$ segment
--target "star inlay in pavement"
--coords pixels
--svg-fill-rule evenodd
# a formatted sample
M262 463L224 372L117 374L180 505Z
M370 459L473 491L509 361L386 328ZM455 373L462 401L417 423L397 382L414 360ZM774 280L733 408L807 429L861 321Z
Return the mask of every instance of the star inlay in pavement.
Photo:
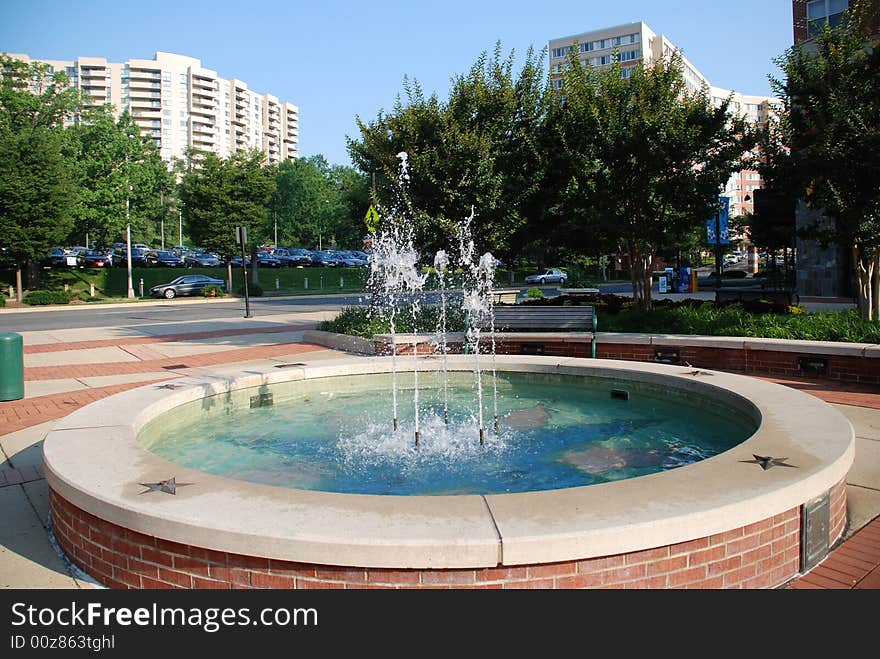
M173 478L151 483L139 483L141 486L149 488L140 494L148 493L153 491L157 491L175 495L177 487L189 485L191 483L176 483L176 477L171 477Z
M778 458L767 456L761 456L753 454L753 460L739 461L743 463L752 463L761 465L762 469L766 470L772 467L777 466L796 468L798 466L788 464L785 462L788 458L784 457Z

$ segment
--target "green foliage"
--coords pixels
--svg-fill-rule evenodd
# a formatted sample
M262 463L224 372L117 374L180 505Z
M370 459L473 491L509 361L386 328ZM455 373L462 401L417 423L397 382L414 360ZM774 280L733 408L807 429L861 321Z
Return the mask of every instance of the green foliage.
M57 290L50 291L46 290L37 290L27 293L22 300L25 304L32 305L68 304L73 299L73 295L69 291Z
M71 165L76 181L76 196L73 211L74 227L67 244L83 244L87 233L93 243L106 246L125 239L127 221L131 223L133 242L151 243L156 234L156 227L166 209L161 205L165 194L170 195L174 185L173 175L168 171L152 140L142 136L128 113L124 113L118 122L114 118L108 106L86 110L82 122L66 129L64 153Z
M264 155L257 151L237 152L229 159L220 159L215 153L208 153L201 156L199 167L187 172L184 176L181 185L181 197L184 219L187 223L189 236L197 245L226 257L231 257L241 252L235 241L235 226L243 226L247 229L249 245L255 246L268 241L269 236L267 232L268 204L275 187L275 170L264 165Z
M714 336L734 336L804 340L853 342L877 344L880 340L880 325L860 320L856 311L837 313L804 313L802 308L781 306L778 313L758 312L747 311L742 304L716 308L712 302L664 306L658 302L655 309L648 311L634 309L616 314L605 313L600 316L603 331L699 335ZM773 309L773 304L767 303L752 305L753 309Z
M391 114L381 113L369 124L358 118L360 140L347 140L352 160L363 172L375 175L377 200L382 208L396 208L407 202L417 222L417 239L427 251L446 248L456 224L475 211L473 230L478 252L490 251L503 258L519 252L529 219L538 220L546 197L541 188L547 152L540 143L541 125L550 98L541 61L530 49L518 74L513 71L513 53L504 59L499 42L492 56L484 52L466 74L454 76L448 99L442 102L434 95L427 98L417 81L403 80L405 100L398 97ZM407 152L410 178L405 202L398 185L399 165L397 153Z
M275 175L276 188L269 203L272 223L277 220L279 244L317 249L319 245L325 249L334 243L341 249L362 249L362 239L366 232L363 218L370 203L369 180L367 176L348 166L330 166L322 155L283 161L277 168Z
M813 42L789 48L776 62L784 74L784 80L770 80L775 92L783 101L784 106L778 124L771 125L764 138L762 148L769 157L762 175L775 186L806 202L808 208L823 209L833 221L817 221L803 233L824 243L835 243L851 250L858 277L859 312L864 319L880 320L880 184L880 86L880 41L871 25L876 18L876 2L854 0L838 29L826 28Z
M390 321L387 311L380 308L364 307L346 307L332 320L320 322L317 327L318 330L369 338L376 334L386 334L390 332ZM435 332L438 326L440 310L436 307L420 307L414 326L412 318L408 310L397 313L395 323L397 331ZM446 320L447 332L463 332L467 328L464 314L459 308L448 307Z
M532 287L527 290L526 294L527 298L533 299L540 298L545 298L544 294L542 290L538 288Z
M76 108L77 94L68 88L68 78L62 73L48 75L48 65L35 63L27 64L0 54L0 245L19 267L38 260L53 246L62 240L70 228L70 220L67 212L72 188L68 165L61 153L62 119Z
M222 297L224 294L222 289L218 286L206 286L202 291L204 297Z
M260 285L249 282L247 288L247 293L249 297L262 297L264 294L264 289ZM237 289L237 293L240 297L245 295L245 289L243 285Z
M690 235L716 210L718 194L732 173L746 165L745 152L752 147L756 139L744 122L732 116L729 98L715 108L705 89L693 94L686 87L679 54L674 54L670 62L632 68L625 79L619 62L603 69L583 68L576 53L571 53L563 79L565 102L554 106L549 122L562 146L557 166L566 178L559 202L564 214L573 219L572 237L592 237L621 244L629 255L634 270L633 293L641 306L651 308L651 275L654 258L660 248L687 244Z

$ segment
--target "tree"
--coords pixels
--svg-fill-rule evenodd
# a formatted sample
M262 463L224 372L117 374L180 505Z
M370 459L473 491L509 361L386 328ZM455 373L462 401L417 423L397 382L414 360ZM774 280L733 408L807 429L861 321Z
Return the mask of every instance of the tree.
M87 234L93 243L105 246L125 236L127 222L131 223L133 236L145 243L150 243L157 234L156 225L161 219L163 210L163 197L173 189L173 177L167 169L151 139L143 137L127 112L116 122L109 105L82 112L79 123L65 130L65 152L76 178L77 190L73 210L74 221L72 242L80 242Z
M432 250L445 247L457 224L475 210L473 230L479 251L491 250L506 259L520 251L525 230L546 196L541 188L546 151L536 142L549 100L542 60L530 49L521 70L513 73L514 52L503 58L499 42L492 56L484 52L466 74L455 76L447 101L442 102L434 95L426 97L418 83L404 79L405 102L398 96L392 115L381 113L369 124L357 119L362 139L347 142L354 163L366 174L375 175L377 200L385 207L393 207L398 185L398 152L408 154L409 174L407 193L422 245Z
M264 165L264 155L257 150L237 152L228 159L220 159L215 153L207 153L201 158L199 167L192 169L185 174L181 183L181 199L190 237L198 246L216 252L228 260L241 250L235 241L235 226L242 226L246 228L253 255L258 244L267 238L266 232L269 201L275 189L274 170ZM231 266L227 275L231 281Z
M855 1L837 29L826 28L815 40L790 48L776 62L785 75L783 80L771 78L773 89L783 102L779 123L770 129L764 139L767 161L763 173L815 209L822 209L833 222L822 225L817 223L802 230L801 234L817 238L825 245L834 243L851 250L858 288L858 308L861 319L878 321L880 316L880 151L880 39L871 35L870 2Z
M330 175L339 199L339 210L334 228L334 234L339 244L349 249L362 249L364 236L367 232L364 219L371 202L370 178L354 168L349 166L336 165L331 168Z
M337 224L337 215L342 210L338 193L334 186L329 165L323 156L316 155L311 157L284 161L278 166L275 178L275 189L270 202L271 214L277 219L280 243L288 245L307 245L315 249L326 248Z
M675 52L669 61L648 66L635 66L624 78L619 61L604 69L584 69L575 54L570 55L567 69L563 74L563 99L552 112L551 129L556 131L561 154L559 168L568 178L560 183L560 204L564 213L579 223L572 236L596 235L617 242L629 258L633 295L641 308L651 309L652 269L658 249L675 245L717 211L718 196L732 172L746 167L746 153L754 146L754 136L743 121L730 115L728 99L714 108L705 89L691 94L686 87L679 55Z
M72 190L71 178L67 164L61 154L61 131L64 118L75 110L77 93L70 89L66 75L60 72L50 76L47 64L27 64L0 54L0 247L16 264L16 288L20 301L22 294L22 270L34 264L67 235L71 225L68 211Z

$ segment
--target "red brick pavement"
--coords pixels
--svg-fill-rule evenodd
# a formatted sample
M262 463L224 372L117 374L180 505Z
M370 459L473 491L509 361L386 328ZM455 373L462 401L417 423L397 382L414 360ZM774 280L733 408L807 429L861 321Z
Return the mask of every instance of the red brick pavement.
M196 368L268 358L280 355L306 352L324 349L320 346L295 342L284 343L235 349L194 355L128 362L114 362L98 364L84 364L32 367L23 369L25 381L34 381L155 372L170 368L174 370L186 368Z
M108 347L195 340L207 338L217 338L221 337L299 331L313 328L315 323L295 323L267 327L215 330L198 332L170 334L157 336L124 337L95 340L27 345L22 346L24 354L33 354L86 349L91 348Z

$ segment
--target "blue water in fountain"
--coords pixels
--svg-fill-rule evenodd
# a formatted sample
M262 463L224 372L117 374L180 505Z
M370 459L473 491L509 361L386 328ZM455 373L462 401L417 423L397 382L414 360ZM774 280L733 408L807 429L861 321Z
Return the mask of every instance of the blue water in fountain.
M472 373L448 372L449 424L444 423L444 381L438 357L429 369L424 365L420 384L421 442L414 446L413 373L397 373L401 402L398 430L390 430L390 375L354 376L304 382L271 407L226 410L219 402L211 413L202 400L162 416L144 428L139 438L148 449L166 459L199 470L238 479L287 487L345 493L396 495L491 494L564 488L614 481L681 467L723 452L750 437L757 424L742 421L742 413L723 414L721 406L696 405L688 397L633 384L628 401L611 398L609 383L581 377L501 372L497 374L499 431L487 433L482 447L477 440L479 423Z

